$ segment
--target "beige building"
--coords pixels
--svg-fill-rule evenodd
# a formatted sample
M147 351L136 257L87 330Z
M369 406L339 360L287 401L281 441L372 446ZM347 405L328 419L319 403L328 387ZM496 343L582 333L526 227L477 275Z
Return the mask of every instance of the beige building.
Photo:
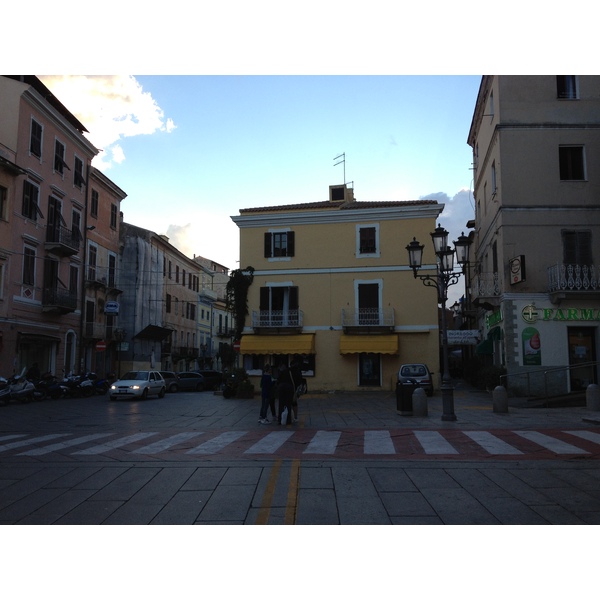
M508 370L508 387L522 393L556 393L580 389L598 380L598 359L600 312L600 76L483 76L468 138L473 151L476 211L472 264L471 301L477 309L476 320L485 340L478 348L479 355Z
M353 190L343 186L330 186L329 200L293 205L243 209L233 219L240 229L241 265L255 269L248 297L249 313L240 342L243 365L250 375L258 377L264 364L290 363L296 357L301 359L303 372L310 390L394 390L398 366L404 362L426 362L434 372L439 373L439 335L436 294L414 279L412 270L408 268L406 246L413 238L426 239L435 228L436 219L444 207L435 201L393 202L360 202L355 200ZM435 275L436 265L433 249L425 248L422 273Z

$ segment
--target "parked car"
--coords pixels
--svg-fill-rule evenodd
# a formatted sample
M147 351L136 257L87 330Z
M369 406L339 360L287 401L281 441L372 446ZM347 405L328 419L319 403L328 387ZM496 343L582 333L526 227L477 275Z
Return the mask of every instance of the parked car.
M200 373L196 372L177 372L179 389L182 391L204 391L206 388L206 383L204 377Z
M177 392L179 388L179 380L178 376L175 372L165 371L160 371L162 376L165 381L167 392Z
M204 370L202 369L195 372L197 372L204 376L205 381L206 389L211 390L221 389L220 388L223 382L223 376L221 372L216 370Z
M432 372L430 372L426 364L416 363L414 364L405 364L401 366L398 372L398 382L404 384L418 383L425 391L427 396L433 396L433 385Z
M110 400L114 400L124 398L140 398L145 400L149 395L156 395L160 398L164 397L166 392L166 384L160 372L151 370L149 371L131 371L126 373L118 380L111 385L109 391Z

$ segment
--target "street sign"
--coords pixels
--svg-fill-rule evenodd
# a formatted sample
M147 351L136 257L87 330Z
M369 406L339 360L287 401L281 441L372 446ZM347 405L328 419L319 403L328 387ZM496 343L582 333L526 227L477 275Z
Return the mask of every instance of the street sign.
M234 351L239 352L241 347L240 341L239 340L235 340L237 341L234 341L233 346Z
M96 343L96 351L99 352L105 351L107 346L105 341L101 340Z
M109 315L119 315L119 303L115 301L107 301L105 304L104 310L104 314Z

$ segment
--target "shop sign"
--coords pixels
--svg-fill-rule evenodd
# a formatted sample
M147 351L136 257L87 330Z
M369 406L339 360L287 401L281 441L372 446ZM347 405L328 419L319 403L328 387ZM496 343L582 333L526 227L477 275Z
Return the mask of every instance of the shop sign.
M533 324L539 320L546 321L566 321L570 322L577 321L600 321L600 308L537 308L534 303L524 307L521 314L524 321L529 324Z
M448 330L447 333L448 345L477 345L479 340L480 334L478 330Z
M528 327L523 330L522 335L523 361L523 365L541 365L541 343L539 331L532 327Z
M503 321L502 311L499 310L485 317L487 327L490 329Z
M109 301L105 303L104 312L105 315L119 315L119 303L115 301Z

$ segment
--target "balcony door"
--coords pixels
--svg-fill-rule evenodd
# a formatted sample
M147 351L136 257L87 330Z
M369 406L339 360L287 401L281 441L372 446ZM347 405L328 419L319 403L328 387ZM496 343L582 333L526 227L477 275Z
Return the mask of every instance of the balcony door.
M297 326L298 322L298 287L294 286L271 286L261 288L260 293L260 321L262 326Z
M358 323L361 325L379 325L379 283L358 283Z

